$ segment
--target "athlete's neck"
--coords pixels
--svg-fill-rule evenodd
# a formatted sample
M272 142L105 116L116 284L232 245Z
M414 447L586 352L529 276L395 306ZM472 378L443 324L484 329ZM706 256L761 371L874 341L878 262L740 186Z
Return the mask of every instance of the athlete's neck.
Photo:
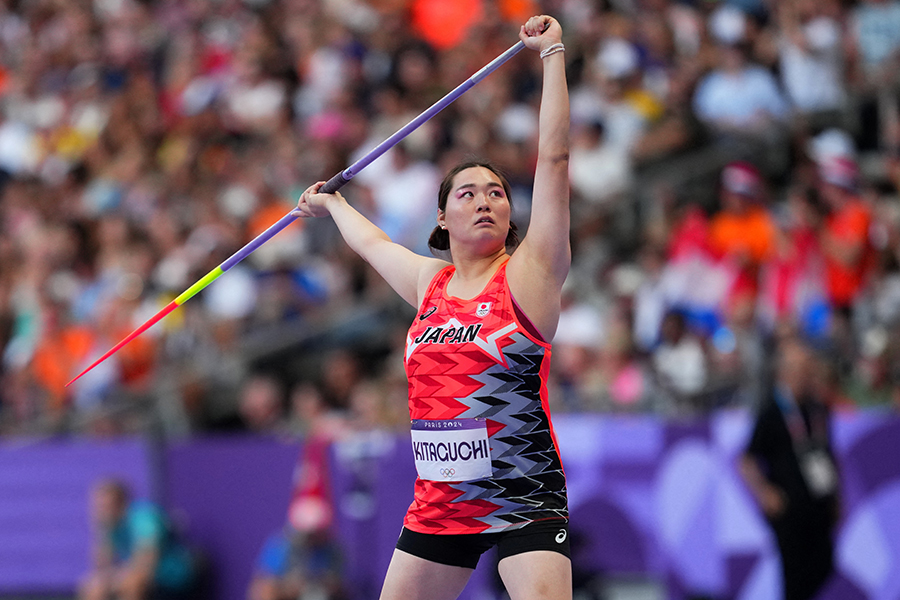
M453 264L456 271L448 283L447 292L453 296L466 299L470 299L480 294L489 281L497 271L510 257L504 250L490 256L472 257L467 258L454 256Z

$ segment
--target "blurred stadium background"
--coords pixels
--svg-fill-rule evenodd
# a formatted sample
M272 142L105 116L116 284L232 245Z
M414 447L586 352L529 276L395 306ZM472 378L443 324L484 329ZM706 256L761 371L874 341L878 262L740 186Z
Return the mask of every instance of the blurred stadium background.
M374 599L412 490L402 352L406 328L414 313L341 240L328 220L298 222L69 389L69 379L293 206L302 188L337 173L515 42L519 24L543 11L562 21L572 104L572 269L554 349L551 402L570 485L578 598L775 598L781 585L773 541L734 467L770 380L775 339L799 334L816 350L818 394L831 407L845 506L837 538L837 569L822 598L900 599L900 273L900 1L884 0L0 0L0 597L72 598L89 561L88 491L97 480L115 475L166 509L208 563L209 598L243 599L264 542L313 498L328 501L322 518L340 542L344 583L351 599ZM442 172L464 158L479 157L501 165L511 180L520 229L527 226L540 74L539 61L523 52L355 178L341 192L396 240L425 253ZM850 189L859 210L851 224L836 225L826 185ZM472 599L501 598L489 556L465 594ZM310 455L328 477L327 487L304 489ZM851 258L834 253L841 242L854 248Z

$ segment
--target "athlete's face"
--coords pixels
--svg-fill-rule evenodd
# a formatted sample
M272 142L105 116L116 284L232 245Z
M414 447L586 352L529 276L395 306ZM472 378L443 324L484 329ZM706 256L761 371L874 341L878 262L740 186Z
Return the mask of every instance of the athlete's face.
M482 167L473 167L462 171L454 177L444 212L438 210L438 223L447 229L453 244L473 244L486 251L495 251L497 245L504 247L509 228L510 212L510 205L500 178L489 169Z

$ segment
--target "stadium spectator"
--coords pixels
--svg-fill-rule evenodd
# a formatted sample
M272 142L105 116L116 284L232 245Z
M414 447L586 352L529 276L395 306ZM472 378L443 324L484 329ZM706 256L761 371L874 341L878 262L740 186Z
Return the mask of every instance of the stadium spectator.
M824 160L819 166L820 192L829 212L823 225L821 239L825 260L829 298L836 310L849 316L854 302L866 281L872 265L872 249L869 238L871 219L870 209L859 195L859 175L857 165L850 159L835 157Z
M797 339L785 338L779 342L776 378L760 409L750 442L740 462L741 473L773 530L781 557L784 595L785 600L804 600L815 597L834 569L833 539L839 508L839 484L837 467L831 450L830 409L817 397L813 379L815 358L809 347Z
M760 292L758 302L761 329L768 334L782 330L797 330L814 339L827 338L829 303L825 287L824 259L818 237L825 210L815 189L798 184L789 191L781 219L775 231L773 252L763 264L760 273Z
M792 105L808 122L807 126L817 129L842 122L843 112L847 107L846 77L844 73L845 61L843 54L843 34L840 22L840 15L835 2L814 2L810 0L792 0L776 4L775 8L780 29L780 36L777 41L781 82Z
M688 329L683 315L676 311L670 311L663 319L660 344L652 351L652 364L659 387L668 397L668 402L662 403L674 414L695 414L704 408L702 394L705 390L708 382L708 372L707 357L700 339Z
M644 87L638 51L630 41L613 37L603 42L594 60L594 71L587 76L592 85L576 90L573 94L573 121L601 120L604 124L606 143L629 154L649 124L661 116L664 106Z
M576 126L573 135L570 163L570 181L577 200L581 200L583 204L584 216L589 219L591 214L600 211L609 210L609 206L618 203L630 191L633 175L627 152L607 141L605 127L602 121L597 120L592 122Z
M284 403L284 392L278 379L270 375L259 374L248 377L241 390L238 410L241 417L243 427L249 432L261 434L274 433L284 430L285 426Z
M94 544L91 569L82 586L79 595L80 600L153 600L159 598L195 598L199 583L198 563L170 521L160 508L146 501L132 499L129 488L122 481L111 480L101 482L92 489L91 508L94 531Z
M722 171L720 192L721 208L710 220L709 228L710 246L714 252L730 265L736 276L729 294L733 296L745 292L755 296L757 291L759 266L773 253L775 230L774 221L765 204L765 194L763 178L755 166L743 161L728 164Z
M856 90L863 97L862 112L863 130L861 134L862 145L867 148L889 149L897 140L897 134L900 129L897 85L898 85L897 67L900 62L900 3L895 0L864 0L853 8L850 17L850 47L854 50L856 70L854 80Z
M301 532L286 526L285 531L277 532L268 538L258 557L253 577L247 595L247 600L336 600L345 598L340 577L340 555L338 545L324 531Z
M716 151L710 154L710 159L727 160L743 159L752 161L766 174L782 174L787 167L789 156L787 144L788 138L789 105L774 75L767 69L754 61L751 53L752 45L749 16L731 4L722 4L710 15L708 23L711 35L716 43L716 66L699 80L692 100L694 112L712 139Z
M761 137L771 136L787 117L787 104L774 77L764 68L750 61L748 56L747 17L740 10L729 5L723 5L710 18L711 33L718 43L719 65L700 81L694 99L694 105L698 118L719 135L733 134L742 136Z

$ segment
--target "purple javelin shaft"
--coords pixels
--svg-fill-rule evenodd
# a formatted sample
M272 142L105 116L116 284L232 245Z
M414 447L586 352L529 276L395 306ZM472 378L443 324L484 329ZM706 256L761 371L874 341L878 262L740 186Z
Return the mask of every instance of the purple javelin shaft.
M321 191L328 193L334 193L360 171L398 142L459 97L477 83L524 48L524 43L520 41L480 70L363 157L342 172L338 173L322 186ZM172 311L198 293L222 274L245 258L256 249L299 217L288 213L227 259L220 265L192 286L153 317L142 325L68 383L67 387L72 383Z
M454 101L476 84L511 58L525 47L523 42L519 41L423 112L343 171L336 174L322 186L321 191L325 193L334 193L372 162ZM227 259L220 266L223 272L228 270L241 261L260 246L299 217L288 213Z
M333 193L350 180L363 169L389 149L458 98L476 84L524 48L524 43L520 41L496 58L427 109L368 153L347 168L330 179L320 190L326 193Z

